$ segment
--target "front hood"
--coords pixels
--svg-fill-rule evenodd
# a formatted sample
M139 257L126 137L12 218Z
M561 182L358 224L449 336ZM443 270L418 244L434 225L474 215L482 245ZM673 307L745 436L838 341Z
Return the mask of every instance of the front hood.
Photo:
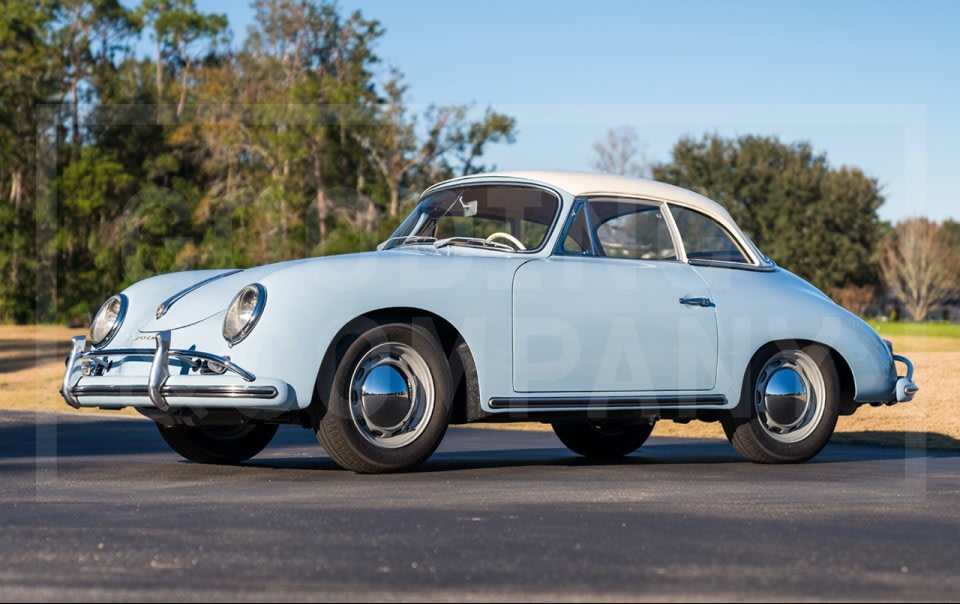
M173 293L165 291L164 296L149 300L150 308L138 329L142 333L152 333L164 330L173 330L190 326L225 312L236 294L244 287L250 284L260 282L273 273L294 267L316 265L318 269L322 266L331 269L327 277L335 281L356 279L359 274L365 273L357 267L372 267L373 263L417 256L427 263L440 262L446 257L489 258L506 259L512 255L463 246L453 246L437 249L431 245L421 246L408 246L380 252L367 252L296 260L247 269L219 277L190 291L192 287L218 273L210 271L195 271L196 278L185 282ZM170 299L176 299L159 319L155 315L159 306ZM270 287L266 283L268 299L270 295Z
M165 330L173 330L196 324L226 310L235 295L245 286L259 281L271 273L293 264L318 260L318 258L280 263L228 273L198 287L196 285L209 277L209 271L197 271L197 279L189 286L181 290L174 295L154 302L152 309L138 330L143 333L153 333ZM156 316L158 308L166 302L168 307L159 320Z

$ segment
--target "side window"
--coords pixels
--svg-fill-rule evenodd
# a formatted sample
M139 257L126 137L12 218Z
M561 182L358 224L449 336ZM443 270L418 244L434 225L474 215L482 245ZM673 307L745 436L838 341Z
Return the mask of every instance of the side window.
M587 210L585 205L575 209L576 215L572 217L572 221L563 240L562 249L564 253L574 255L592 255L589 232L587 226Z
M751 264L750 260L731 236L714 220L698 212L671 204L670 209L678 228L688 259L695 260Z
M652 204L621 200L591 200L589 204L597 242L604 255L608 257L644 260L676 260L677 256L667 223L659 204Z
M572 219L563 242L562 252L575 255L593 255L592 238L596 244L597 255L608 257L645 260L677 260L677 255L667 223L659 204L611 198L595 198L586 202Z

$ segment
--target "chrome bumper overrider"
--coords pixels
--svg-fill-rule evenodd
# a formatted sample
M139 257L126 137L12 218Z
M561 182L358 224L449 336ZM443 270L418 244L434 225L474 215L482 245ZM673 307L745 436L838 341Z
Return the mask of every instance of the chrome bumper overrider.
M67 361L60 393L70 407L116 405L151 406L165 412L172 407L206 406L217 399L223 399L220 406L283 407L289 394L286 383L276 380L257 380L256 376L224 357L199 351L171 349L171 331L162 331L155 335L156 349L132 348L124 349L86 350L86 336L79 336L72 338L72 349ZM111 357L144 357L152 359L145 385L140 377L106 375L112 367ZM170 360L177 360L189 370L199 370L205 363L212 364L223 372L215 375L170 375ZM80 361L82 375L76 378ZM92 375L88 375L87 368L93 368ZM236 375L239 380L226 374Z
M896 402L907 402L911 401L919 390L919 388L913 381L914 366L908 358L901 355L893 355L894 361L903 363L907 368L907 375L903 377L899 377L896 383Z

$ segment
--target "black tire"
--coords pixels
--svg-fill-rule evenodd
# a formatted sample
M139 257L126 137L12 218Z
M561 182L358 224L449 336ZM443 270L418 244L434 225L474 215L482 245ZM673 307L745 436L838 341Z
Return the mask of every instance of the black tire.
M452 412L453 388L450 366L442 347L431 331L419 325L403 323L392 323L375 327L360 335L347 349L338 363L331 384L324 386L318 384L320 400L326 404L315 426L317 437L331 458L341 467L360 473L381 473L405 470L416 466L430 457L439 445L447 429ZM352 381L359 366L376 347L398 344L411 348L428 367L433 391L433 411L424 412L418 434L408 443L390 449L371 440L371 432L361 428L351 408Z
M640 448L652 433L654 427L654 423L629 425L615 424L566 423L557 423L552 425L554 431L563 444L575 453L590 458L608 459L626 456Z
M157 424L161 436L172 449L187 460L207 464L234 465L250 459L259 453L270 443L277 431L278 424L251 423L238 426L166 426Z
M804 346L779 346L756 360L747 373L740 402L737 409L721 418L721 423L728 440L741 455L752 462L768 464L801 463L809 460L818 454L831 438L837 422L840 398L839 376L829 350L821 345L811 344ZM771 435L763 422L757 409L758 385L764 367L778 355L798 352L807 355L813 362L823 382L822 413L807 435L795 442L784 442Z

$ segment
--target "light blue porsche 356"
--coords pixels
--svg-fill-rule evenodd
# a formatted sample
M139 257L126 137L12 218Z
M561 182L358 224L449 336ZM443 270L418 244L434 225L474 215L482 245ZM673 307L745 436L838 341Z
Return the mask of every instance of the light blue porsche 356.
M315 430L327 453L341 466L360 472L396 471L414 466L431 456L451 423L506 421L550 422L561 441L579 455L606 457L627 455L642 446L657 421L719 421L735 448L750 460L769 463L800 462L815 456L830 438L838 418L863 406L910 401L916 392L912 365L866 324L807 283L766 258L720 205L688 190L648 180L565 172L515 172L474 175L441 183L427 190L408 218L376 252L301 260L248 269L181 272L149 278L108 299L97 313L88 337L75 336L60 391L69 406L113 409L130 406L157 423L164 440L186 459L208 463L238 463L259 453L285 422ZM905 365L906 375L899 378L895 362Z

